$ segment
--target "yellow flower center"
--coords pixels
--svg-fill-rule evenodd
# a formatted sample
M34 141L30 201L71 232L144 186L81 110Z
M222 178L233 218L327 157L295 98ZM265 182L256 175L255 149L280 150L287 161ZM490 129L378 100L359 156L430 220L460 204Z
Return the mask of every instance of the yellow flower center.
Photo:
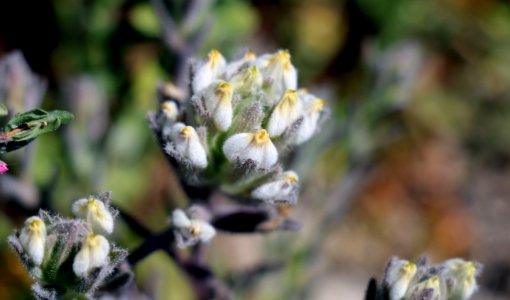
M183 138L189 138L191 136L193 129L191 126L186 126L180 130L180 133Z
M208 55L208 60L212 68L214 69L218 67L220 60L221 62L222 57L221 53L215 49L212 49Z
M167 110L174 110L175 104L171 103L173 102L168 101L161 104L162 109Z
M266 144L270 140L268 132L264 129L257 131L253 136L253 141L255 144L256 145L262 145Z
M29 224L31 232L32 231L37 231L44 225L42 221L43 220L37 219L33 219L35 220L31 220Z
M284 93L279 102L277 105L277 109L284 110L290 109L296 105L298 101L297 93L295 90L291 90L289 89Z
M322 110L324 105L325 105L325 100L321 99L315 99L312 104L312 111L317 112L321 111Z
M291 63L290 54L288 50L281 50L274 54L273 56L270 60L270 64L277 64L281 65L285 72L289 71L291 68Z
M244 59L248 61L254 61L256 59L256 55L253 51L249 50L244 56Z
M233 89L232 85L227 82L223 81L221 81L217 86L215 90L215 94L219 97L219 101L222 102L228 101L229 103L233 93Z
M86 242L87 246L92 248L97 247L99 243L99 239L98 239L96 234L92 233L89 233L87 237L87 238Z
M287 175L286 179L288 183L296 183L298 182L298 178L296 174L294 173L291 173L287 174Z

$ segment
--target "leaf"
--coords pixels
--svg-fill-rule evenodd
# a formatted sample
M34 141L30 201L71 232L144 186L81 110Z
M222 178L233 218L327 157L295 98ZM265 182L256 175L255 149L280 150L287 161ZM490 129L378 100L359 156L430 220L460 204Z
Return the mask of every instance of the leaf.
M48 112L41 109L35 109L30 111L15 115L5 126L4 131L1 135L1 139L5 142L0 143L0 153L12 151L24 146L40 135L56 130L62 125L70 122L74 118L73 114L66 111L58 110Z

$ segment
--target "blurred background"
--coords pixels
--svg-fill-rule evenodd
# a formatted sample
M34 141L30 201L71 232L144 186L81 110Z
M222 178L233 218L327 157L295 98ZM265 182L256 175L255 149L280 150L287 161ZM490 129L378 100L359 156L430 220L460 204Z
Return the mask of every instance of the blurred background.
M76 115L74 122L55 133L44 135L28 148L3 156L11 171L0 178L0 299L30 299L30 279L5 241L8 234L41 206L69 216L73 200L102 191L113 191L113 203L155 232L168 227L167 218L173 208L186 206L188 201L157 147L146 121L147 111L156 110L156 86L161 79L186 86L180 74L185 56L204 56L214 47L230 58L246 47L260 53L289 48L301 85L327 100L333 114L313 140L300 148L291 159L291 167L300 174L302 185L300 201L291 215L304 224L298 233L278 232L267 235L218 235L207 255L215 272L232 284L237 299L362 299L369 277L381 275L388 259L394 254L411 260L426 255L434 262L457 256L484 263L481 290L473 299L510 299L510 76L510 1L500 0L263 0L259 1L209 0L140 1L135 0L19 0L2 3L0 14L0 77L10 84L2 87L5 99L20 111L39 106L48 109L67 109ZM162 253L155 253L136 266L136 284L142 292L157 299L194 299L184 274ZM265 262L284 262L282 270L244 281L235 275ZM142 241L119 219L113 240L130 250ZM160 12L154 10L154 3L163 4L175 23L162 29ZM174 31L187 41L200 41L184 51L172 37Z

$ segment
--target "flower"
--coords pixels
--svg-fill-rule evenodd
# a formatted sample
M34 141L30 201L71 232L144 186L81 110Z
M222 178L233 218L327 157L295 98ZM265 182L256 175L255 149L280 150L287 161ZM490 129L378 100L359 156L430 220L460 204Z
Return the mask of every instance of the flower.
M209 53L207 61L203 62L199 65L193 78L192 83L193 92L197 93L201 91L211 84L223 71L226 65L226 61L219 51L213 50Z
M171 142L167 144L165 149L167 153L173 156L177 159L188 164L196 168L203 169L207 167L207 156L204 148L195 129L182 123L177 123L172 126L170 137Z
M256 58L257 58L255 53L249 50L245 54L242 58L235 61L233 61L227 64L225 69L226 77L230 78L241 70L244 66L248 66L255 62Z
M34 216L27 219L22 230L20 234L20 240L21 244L36 265L40 265L44 257L45 246L46 236L46 228L45 224L42 219L36 216Z
M405 295L410 283L412 279L416 274L417 268L415 264L406 260L402 260L395 257L390 260L390 261L386 269L384 281L390 290L390 296L389 300L401 300Z
M261 185L254 189L251 193L252 198L258 199L273 203L282 202L294 203L297 201L298 179L298 175L292 171L288 171L281 174L274 180L267 183Z
M164 101L161 105L161 110L166 118L171 121L174 122L177 118L179 111L179 110L175 101Z
M263 82L263 78L257 66L253 66L249 67L242 70L231 78L230 81L237 93L245 94L252 93L258 89L262 87Z
M189 217L182 209L177 209L173 211L171 219L172 224L176 229L176 233L178 241L178 246L182 248L201 242L205 243L211 240L216 234L216 230L207 222L197 218Z
M317 127L320 119L321 113L323 111L325 102L324 100L317 98L311 94L305 94L300 97L304 107L303 110L303 120L296 132L296 137L293 143L297 145L309 140L313 134L317 131Z
M114 224L113 217L111 213L102 201L97 199L93 197L84 198L77 200L73 203L72 210L75 215L82 218L86 219L89 225L96 231L103 231L110 234L113 230Z
M205 106L207 110L211 115L217 128L222 131L226 131L230 126L232 122L232 113L233 115L232 106L233 89L232 85L224 81L220 81L212 85L214 86L205 94Z
M0 160L0 174L2 174L6 173L9 169L8 170L8 165L4 162Z
M80 250L76 255L74 259L73 266L73 270L75 274L79 277L84 277L88 275L93 269L102 267L108 264L108 257L110 250L110 245L107 239L101 235L91 233L87 235L85 242L84 241Z
M280 50L274 54L270 54L262 56L257 60L256 64L259 68L265 80L265 86L270 96L272 96L275 101L288 89L297 89L297 72L295 68L291 63L290 54L287 50Z
M427 278L422 279L417 283L413 286L409 294L409 290L408 293L409 297L406 296L406 299L415 300L427 299L436 300L441 296L441 289L440 278L438 275L434 275Z
M478 288L476 281L477 267L475 263L469 261L465 261L461 259L450 259L444 263L445 268L444 277L452 279L453 283L451 287L449 287L449 297L453 299L465 300L471 297Z
M242 163L249 161L252 161L258 167L262 169L268 169L276 163L278 159L278 153L275 147L271 141L268 132L263 129L253 133L239 133L234 135L227 139L223 145L223 152L229 161L238 161Z
M299 118L302 108L301 103L298 98L296 90L287 90L282 96L280 100L274 109L269 119L267 129L271 138L280 135L288 128Z

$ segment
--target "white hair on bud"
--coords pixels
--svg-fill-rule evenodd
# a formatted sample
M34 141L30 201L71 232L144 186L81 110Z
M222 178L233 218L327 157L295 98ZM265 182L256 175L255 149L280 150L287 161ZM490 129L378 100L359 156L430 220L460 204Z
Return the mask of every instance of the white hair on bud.
M277 105L275 107L269 119L267 127L270 136L273 137L281 135L288 128L299 118L302 111L302 107L295 90L287 90L281 98Z
M211 115L214 122L217 128L222 131L226 131L230 126L232 122L233 111L232 106L232 100L234 91L232 85L225 81L219 81L212 84L207 90L204 96L204 102L207 112Z
M207 60L199 64L194 75L192 80L192 84L193 92L197 93L208 87L211 83L217 79L219 75L223 72L226 65L226 61L219 51L213 49L209 54Z
M274 180L263 184L254 189L251 193L252 198L258 199L269 202L294 202L295 195L294 194L297 190L299 177L294 171L288 171L281 174Z
M109 234L113 232L114 224L113 216L109 210L102 201L93 197L78 199L73 203L72 208L73 213L78 217L84 218L88 223L94 231L104 232Z

